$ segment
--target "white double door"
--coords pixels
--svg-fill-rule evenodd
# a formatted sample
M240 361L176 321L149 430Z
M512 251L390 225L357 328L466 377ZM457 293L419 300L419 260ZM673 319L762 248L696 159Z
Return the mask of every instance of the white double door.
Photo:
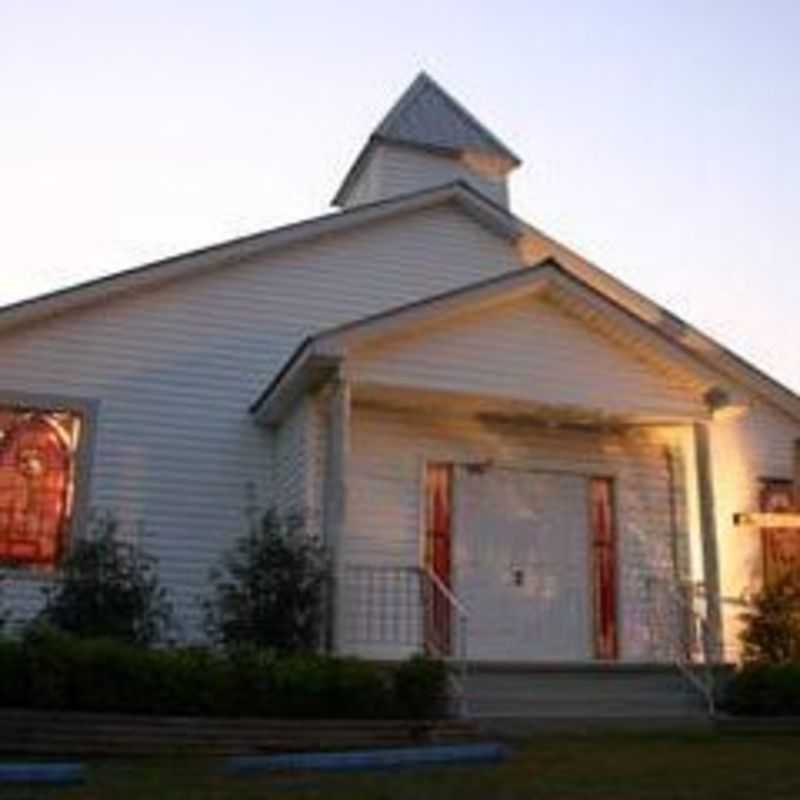
M468 641L469 659L503 661L580 661L592 658L592 624L590 578L589 485L586 476L516 470L493 467L481 471L459 466L456 471L453 536L454 586L470 611Z

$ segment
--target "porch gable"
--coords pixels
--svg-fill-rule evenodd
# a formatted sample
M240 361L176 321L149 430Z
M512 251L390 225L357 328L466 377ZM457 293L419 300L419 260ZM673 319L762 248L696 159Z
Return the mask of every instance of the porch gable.
M582 416L655 422L708 418L709 412L703 397L710 385L706 376L692 372L620 336L616 337L569 311L548 291L463 315L353 347L347 357L347 375L353 385L385 397L390 388L446 394L458 398L479 397L498 401L499 411L506 400L522 411L527 405L534 414L538 408L550 414L556 411L580 423Z
M560 268L554 260L546 262L320 333L304 341L275 380L250 409L258 421L270 425L280 422L288 407L322 376L343 375L355 385L385 392L386 388L490 398L540 407L548 416L558 407L574 421L589 413L593 422L604 416L610 421L661 422L699 420L742 403L746 400L724 377L692 352Z

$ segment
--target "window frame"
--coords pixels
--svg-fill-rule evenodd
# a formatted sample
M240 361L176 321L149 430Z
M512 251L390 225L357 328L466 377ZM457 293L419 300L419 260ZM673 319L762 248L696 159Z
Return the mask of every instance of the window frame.
M81 418L81 432L75 456L74 471L73 503L72 514L63 534L64 539L59 560L53 564L27 563L12 564L0 562L0 574L17 577L27 575L39 577L45 575L58 575L64 558L69 554L77 532L85 528L90 516L90 493L100 401L96 399L51 393L25 392L0 388L0 406L22 411L32 410L45 413L62 410L79 414Z

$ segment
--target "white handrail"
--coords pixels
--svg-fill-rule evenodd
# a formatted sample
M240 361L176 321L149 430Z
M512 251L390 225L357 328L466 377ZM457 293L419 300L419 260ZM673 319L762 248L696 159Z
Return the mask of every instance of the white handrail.
M421 569L441 593L445 596L448 601L459 613L462 617L469 618L469 612L463 604L439 577L428 567L426 566Z
M673 619L663 620L659 617L658 621L666 630L660 632L668 635L673 655L673 663L690 684L704 696L709 715L713 716L716 709L716 677L714 671L714 659L712 631L707 618L695 608L694 599L698 595L694 583L685 586L692 593L689 602L681 588L669 583L653 578L648 581L651 587L656 583L669 590L669 600L674 603L679 612L687 615L692 627L690 641L686 642L681 639L676 640L676 631ZM700 678L692 667L693 661L691 655L692 646L697 637L695 626L699 626L699 638L702 649L702 661L706 677L704 681ZM651 602L655 602L656 613L660 612L660 605L650 591Z
M467 656L468 623L469 613L464 605L439 577L428 566L420 568L420 575L429 581L433 588L441 594L448 604L455 612L458 618L458 627L456 638L458 653L455 659L459 679L454 681L457 695L460 714L464 717L468 716L467 697L468 663ZM444 652L437 642L427 639L426 646L439 651L438 655L443 658L452 656L452 652ZM429 610L425 608L424 613Z

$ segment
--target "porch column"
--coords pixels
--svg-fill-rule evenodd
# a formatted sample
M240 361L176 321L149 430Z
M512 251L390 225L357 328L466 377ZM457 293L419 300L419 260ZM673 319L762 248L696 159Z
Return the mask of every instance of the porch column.
M696 422L694 426L694 435L700 526L703 557L703 570L706 593L707 619L710 630L710 656L716 660L723 660L719 565L714 486L710 448L708 423Z
M340 603L341 593L338 580L341 573L341 556L342 544L347 531L348 505L347 477L349 472L350 450L351 395L350 383L341 375L334 383L328 401L328 425L326 471L324 489L324 517L325 539L331 559L331 581L327 606L328 612L326 643L327 649L332 652L338 651L342 643L343 610Z

